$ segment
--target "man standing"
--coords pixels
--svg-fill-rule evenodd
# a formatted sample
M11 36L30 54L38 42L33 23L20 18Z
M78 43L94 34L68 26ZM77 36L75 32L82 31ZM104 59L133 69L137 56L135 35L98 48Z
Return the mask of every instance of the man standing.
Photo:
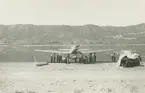
M77 53L75 56L75 63L77 63Z
M113 57L113 61L116 62L116 54L114 52Z
M62 59L62 55L59 55L59 61L61 64Z
M53 61L53 55L51 54L50 58L51 56L51 64Z
M59 63L59 57L60 57L58 53L57 55L57 63Z
M96 53L94 53L93 57L93 61L96 62Z
M53 58L53 62L56 62L56 56L54 52Z
M89 62L92 62L92 53L90 53L89 56Z
M112 62L114 61L114 57L112 52L111 54L111 58Z
M88 62L88 58L89 57L85 56L85 64L89 63Z
M80 59L80 61L82 64L84 60L84 56L83 53Z
M70 58L70 54L68 54L66 59L66 63L69 64L70 62L69 63Z

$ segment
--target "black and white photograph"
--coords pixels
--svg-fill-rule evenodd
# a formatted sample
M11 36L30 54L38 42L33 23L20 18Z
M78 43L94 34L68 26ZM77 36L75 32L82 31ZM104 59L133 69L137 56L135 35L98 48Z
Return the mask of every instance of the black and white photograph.
M145 0L0 0L0 93L145 93L145 22Z

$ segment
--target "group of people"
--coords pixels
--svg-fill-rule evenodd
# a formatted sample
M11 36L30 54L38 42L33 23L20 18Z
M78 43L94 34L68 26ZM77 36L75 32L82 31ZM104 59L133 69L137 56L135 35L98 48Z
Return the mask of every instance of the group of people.
M82 54L82 55L79 59L79 63L86 63L90 62L88 63L92 62L96 62L96 53L89 53L89 55L87 56ZM62 55L58 54L55 54L55 53L51 55L51 62L57 63L61 63L62 61ZM112 62L116 62L116 53L111 53L111 58ZM70 63L69 60L70 62L69 58L70 60L70 54L68 54L65 60L66 63ZM76 56L75 62L77 62L77 58Z
M82 55L82 56L78 58L78 57L77 56L74 60L76 63L77 61L80 63L85 63L92 62L96 62L96 53L92 54L94 53L90 53L89 56L87 56L83 54ZM51 63L62 63L63 59L62 61L62 55L58 54L55 54L55 53L51 55ZM68 54L64 61L64 62L69 63L70 63L70 54ZM80 60L78 61L77 59L78 59Z
M91 52L89 55L89 60L88 58L89 62L96 62L96 53L92 54Z
M96 62L96 53L92 54L91 52L89 55L90 56L87 56L83 54L82 55L79 59L79 63L85 63L86 64L92 62Z
M56 55L55 53L51 55L51 62L61 63L62 60L62 56L59 54Z

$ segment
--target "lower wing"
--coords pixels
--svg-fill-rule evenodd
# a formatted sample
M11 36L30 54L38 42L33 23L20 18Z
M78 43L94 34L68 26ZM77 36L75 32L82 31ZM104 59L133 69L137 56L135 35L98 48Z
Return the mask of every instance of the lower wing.
M37 51L42 52L51 53L64 54L70 54L70 51L63 51L51 50L34 50Z
M59 49L57 50L64 51L69 51L71 49ZM91 50L89 49L79 49L80 51L87 50Z
M111 51L115 49L104 49L102 50L91 50L87 51L86 49L86 51L82 51L80 50L81 53L94 53L98 52Z

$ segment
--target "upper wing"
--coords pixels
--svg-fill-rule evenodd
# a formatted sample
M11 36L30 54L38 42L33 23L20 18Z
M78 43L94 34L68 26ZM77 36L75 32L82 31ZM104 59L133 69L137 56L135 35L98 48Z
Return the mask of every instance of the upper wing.
M71 49L59 49L57 50L64 51L69 51ZM91 50L89 49L79 49L80 51L87 50Z
M81 53L94 53L98 52L111 51L115 49L104 49L102 50L90 50L86 51L88 50L84 51L80 50Z
M34 50L36 51L43 52L52 53L65 54L70 54L70 51L63 51L51 50Z
M57 49L60 51L69 51L71 49Z

